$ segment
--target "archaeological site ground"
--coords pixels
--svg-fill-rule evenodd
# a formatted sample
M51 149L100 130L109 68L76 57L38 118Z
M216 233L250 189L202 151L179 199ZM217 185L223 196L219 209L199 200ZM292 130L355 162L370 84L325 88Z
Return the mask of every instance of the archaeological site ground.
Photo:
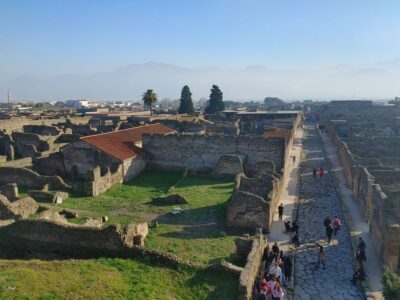
M361 299L382 297L382 277L396 272L400 265L399 189L400 175L400 110L398 106L379 106L369 101L334 101L326 103L303 103L295 110L284 107L272 110L225 110L215 114L182 115L158 112L152 116L147 112L97 110L80 115L71 110L50 110L30 113L4 112L0 121L0 299L257 299L260 279L258 273L270 270L265 249L276 243L290 260L292 279L285 282L283 289L285 299ZM366 280L351 283L352 275L364 263L356 259L360 236L367 242ZM327 243L323 221L327 216L341 219L341 229L331 242ZM314 268L320 245L325 251L327 272ZM286 221L297 222L298 228L284 234ZM281 203L283 208L282 219L277 214Z

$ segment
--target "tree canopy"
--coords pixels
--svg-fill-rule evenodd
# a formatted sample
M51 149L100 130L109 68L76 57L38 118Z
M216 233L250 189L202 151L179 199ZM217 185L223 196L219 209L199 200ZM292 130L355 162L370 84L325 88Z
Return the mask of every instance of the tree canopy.
M190 90L189 86L185 85L182 89L181 93L180 104L179 109L178 110L179 114L193 114L194 112L194 108L192 100L192 94Z
M206 107L205 112L208 114L214 114L224 110L225 109L225 105L223 101L223 94L219 87L217 85L213 85L211 89L211 92L208 106Z
M285 102L279 98L275 97L266 97L264 100L264 104L269 107L282 106L286 103Z
M400 97L395 97L395 99L393 100L388 101L389 104L400 105Z
M152 89L148 89L142 96L142 100L145 105L149 107L151 115L153 114L153 106L157 101L157 96Z

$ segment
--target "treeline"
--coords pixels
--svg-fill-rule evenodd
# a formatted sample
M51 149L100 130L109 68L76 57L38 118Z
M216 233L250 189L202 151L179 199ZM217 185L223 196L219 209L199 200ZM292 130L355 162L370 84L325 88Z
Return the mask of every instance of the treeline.
M223 93L217 85L212 85L211 91L208 103L205 109L205 113L210 114L214 114L223 111L225 108L225 104L223 100ZM192 94L190 90L189 86L186 85L182 88L180 100L180 104L178 110L179 114L194 114L195 111L192 98ZM145 105L149 107L151 115L153 112L153 107L158 100L156 93L152 89L148 89L142 96L142 100Z

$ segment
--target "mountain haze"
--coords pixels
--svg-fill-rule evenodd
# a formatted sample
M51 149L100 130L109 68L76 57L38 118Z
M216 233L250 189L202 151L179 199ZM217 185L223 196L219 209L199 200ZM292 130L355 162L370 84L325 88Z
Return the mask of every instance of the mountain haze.
M23 76L0 83L0 98L4 99L8 89L12 90L13 99L63 100L68 99L84 98L108 100L119 99L140 100L141 94L148 88L154 89L160 98L179 98L181 88L186 84L190 86L193 93L193 98L208 97L212 84L218 84L223 91L225 99L260 99L271 95L285 99L297 99L368 98L372 99L383 98L390 98L400 95L400 58L389 61L363 65L340 65L326 68L285 70L279 69L273 69L260 65L253 65L240 69L233 69L213 67L201 68L190 68L169 64L154 62L128 65L109 72L98 73L87 76L69 74L46 78L28 75Z

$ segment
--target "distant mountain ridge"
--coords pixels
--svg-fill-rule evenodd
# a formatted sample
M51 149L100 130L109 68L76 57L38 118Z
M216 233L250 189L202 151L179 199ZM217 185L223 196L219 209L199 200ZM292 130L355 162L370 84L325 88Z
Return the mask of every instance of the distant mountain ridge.
M60 100L82 98L109 100L121 99L140 100L142 92L151 87L161 98L179 98L181 88L186 84L190 86L195 100L201 97L208 97L212 84L218 84L224 93L224 99L260 99L272 95L283 99L287 99L374 98L390 98L400 95L400 85L398 81L400 74L400 57L389 61L362 65L340 65L328 68L287 70L270 68L262 65L252 65L239 69L232 69L215 67L191 68L170 64L155 62L149 62L142 64L133 64L121 67L109 72L103 72L90 75L79 75L67 74L47 78L27 75L16 78L0 83L0 98L4 99L9 88L15 99Z

